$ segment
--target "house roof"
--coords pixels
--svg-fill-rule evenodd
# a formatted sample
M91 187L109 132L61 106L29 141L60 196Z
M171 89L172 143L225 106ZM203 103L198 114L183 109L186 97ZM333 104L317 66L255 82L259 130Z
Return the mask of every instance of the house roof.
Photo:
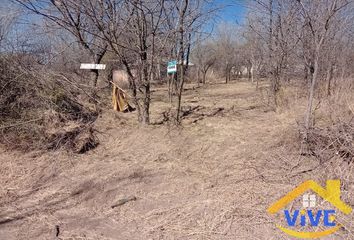
M307 191L312 190L324 199L329 202L334 206L345 214L349 214L352 210L350 206L341 201L340 196L340 180L328 180L326 183L326 188L322 187L313 180L309 180L304 182L285 195L285 196L276 202L267 209L268 213L274 214L283 208L288 204Z

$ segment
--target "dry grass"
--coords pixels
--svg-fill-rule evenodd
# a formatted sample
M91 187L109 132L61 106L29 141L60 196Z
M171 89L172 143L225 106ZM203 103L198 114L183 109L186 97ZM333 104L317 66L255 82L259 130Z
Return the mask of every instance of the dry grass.
M255 86L245 82L227 84L214 84L199 88L189 86L183 99L186 113L181 127L176 127L167 123L142 128L136 124L134 113L121 114L106 110L93 126L99 130L100 146L84 155L73 155L61 152L54 152L42 155L11 153L0 153L2 167L0 177L0 221L11 219L7 224L0 224L0 233L8 239L54 239L57 224L60 230L59 239L289 239L277 230L274 224L277 220L267 214L266 207L304 180L313 179L323 184L325 179L340 177L343 181L342 199L354 205L353 194L352 163L343 161L338 156L320 165L318 159L312 156L301 156L299 152L297 119L300 112L283 110L279 112L270 111L269 107L262 99L262 92L255 92ZM165 88L158 88L153 92L152 117L153 122L159 122L169 107ZM347 222L347 229L328 239L352 239L352 217L340 219ZM112 205L129 197L135 197L136 201L130 201L112 209Z

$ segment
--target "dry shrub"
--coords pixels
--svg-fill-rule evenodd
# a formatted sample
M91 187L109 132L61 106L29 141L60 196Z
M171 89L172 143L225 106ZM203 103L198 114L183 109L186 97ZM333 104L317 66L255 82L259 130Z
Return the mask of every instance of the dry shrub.
M353 79L348 79L345 81L341 81L334 90L332 96L323 97L321 105L322 105L318 110L319 113L315 113L316 121L315 120L316 125L308 132L307 139L307 143L310 151L323 162L338 156L339 157L347 161L354 161L354 114L353 110L354 102L354 98L353 94L354 90Z
M322 161L325 161L337 156L348 161L352 161L354 156L354 123L353 122L349 123L338 123L325 128L321 128L317 127L310 130L307 137L307 142L312 153Z
M56 73L45 70L20 56L16 57L12 56L2 56L0 62L0 142L8 148L24 150L41 149L57 149L63 147L82 153L97 145L97 141L93 131L92 124L98 116L97 112L88 104L79 100L79 96L84 94L84 91L74 87L69 83L64 81L63 78L68 79Z

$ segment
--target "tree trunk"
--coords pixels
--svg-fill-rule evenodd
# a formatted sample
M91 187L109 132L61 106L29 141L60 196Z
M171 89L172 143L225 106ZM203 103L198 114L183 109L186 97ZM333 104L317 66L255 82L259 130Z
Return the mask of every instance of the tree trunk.
M273 73L273 75L271 77L271 92L273 99L274 107L277 108L278 106L278 94L281 87L280 82L280 75L278 71L276 69Z
M128 75L129 80L130 88L132 91L133 99L135 106L137 110L138 115L138 119L140 122L141 116L141 108L140 104L138 100L137 93L137 88L135 76L133 74L128 63L124 57L122 60L122 63L124 66Z
M333 65L331 65L331 66L327 71L327 96L330 96L331 94L331 88L333 76Z
M170 103L172 104L173 90L173 82L175 78L174 75L176 74L174 73L170 74L169 73L167 77L168 79L168 95Z
M105 45L100 51L96 53L92 52L91 51L91 56L94 63L96 64L100 64L107 51L108 45ZM93 72L93 87L96 88L97 86L98 81L99 77L99 70L95 69L92 69L91 72Z
M143 111L142 116L142 123L147 125L150 124L150 117L149 113L150 103L150 84L147 84L145 87L145 94Z
M198 65L197 70L197 79L198 87L200 83L202 83L201 79L200 78L200 68Z
M252 77L251 70L252 66L248 66L247 68L248 80L251 81L252 81Z
M144 124L148 125L150 122L149 116L150 98L150 84L147 66L146 59L147 61L146 57L143 57L143 81L144 93L142 115L141 122ZM144 53L143 55L145 55Z
M206 85L206 76L207 72L205 72L207 71L203 72L203 77L202 75L203 80L202 80L204 85L205 83Z
M183 91L184 81L184 68L183 63L180 67L181 71L180 69L180 83L178 91L178 96L177 109L177 113L176 120L178 124L179 124L181 120L180 118L181 104Z
M91 90L92 95L92 99L94 103L97 103L97 101L96 101L98 97L97 94L97 86L99 75L99 73L97 69L92 69L91 71L90 69L90 74L92 81L92 92ZM90 100L91 102L91 99Z
M179 48L178 59L180 64L179 67L180 77L179 75L178 94L177 108L176 119L178 125L181 122L180 115L182 96L184 83L185 72L184 63L184 20L186 12L189 2L188 0L184 0L183 2L183 6L180 11L179 14L179 23L178 30L180 35L179 44Z
M309 67L306 63L304 71L305 75L304 79L306 84L309 84L307 83L311 82L311 75L312 77L311 67Z
M312 76L309 96L308 105L306 113L305 122L305 126L307 133L306 132L306 137L307 139L307 134L309 129L312 125L311 120L312 120L311 116L312 114L312 110L314 95L315 87L317 78L318 70L318 63L319 59L318 52L315 52L316 56L314 62L314 70Z
M227 84L228 83L230 79L229 78L229 72L228 67L226 67L225 74L225 83Z
M97 69L93 69L91 70L92 80L92 85L95 89L97 86L99 75L99 71Z
M185 73L188 73L189 65L190 52L191 44L191 33L188 34L188 38L187 51L186 55L185 59L186 58Z
M254 70L253 63L250 70L251 78L251 82L254 83Z
M156 74L157 72L156 77L157 77L159 82L162 82L161 73L161 63L159 58L157 65L157 67L156 72L157 70Z

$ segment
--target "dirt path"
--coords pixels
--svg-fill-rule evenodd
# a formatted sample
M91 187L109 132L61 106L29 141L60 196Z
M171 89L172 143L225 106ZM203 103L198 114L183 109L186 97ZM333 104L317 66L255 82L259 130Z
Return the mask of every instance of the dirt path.
M55 239L59 228L59 239L288 239L274 227L274 221L265 211L269 204L314 172L301 173L316 166L316 160L304 160L292 154L286 144L295 133L295 120L288 114L269 111L252 84L242 82L227 85L219 84L188 90L184 99L185 109L192 110L185 117L183 127L177 129L167 124L139 128L133 120L134 114L118 114L108 111L97 122L101 144L98 148L85 155L71 155L61 152L46 154L38 157L34 152L24 155L13 153L0 153L1 169L0 184L0 239ZM159 88L152 94L155 99L152 116L156 122L161 118L161 114L168 106L163 91Z

